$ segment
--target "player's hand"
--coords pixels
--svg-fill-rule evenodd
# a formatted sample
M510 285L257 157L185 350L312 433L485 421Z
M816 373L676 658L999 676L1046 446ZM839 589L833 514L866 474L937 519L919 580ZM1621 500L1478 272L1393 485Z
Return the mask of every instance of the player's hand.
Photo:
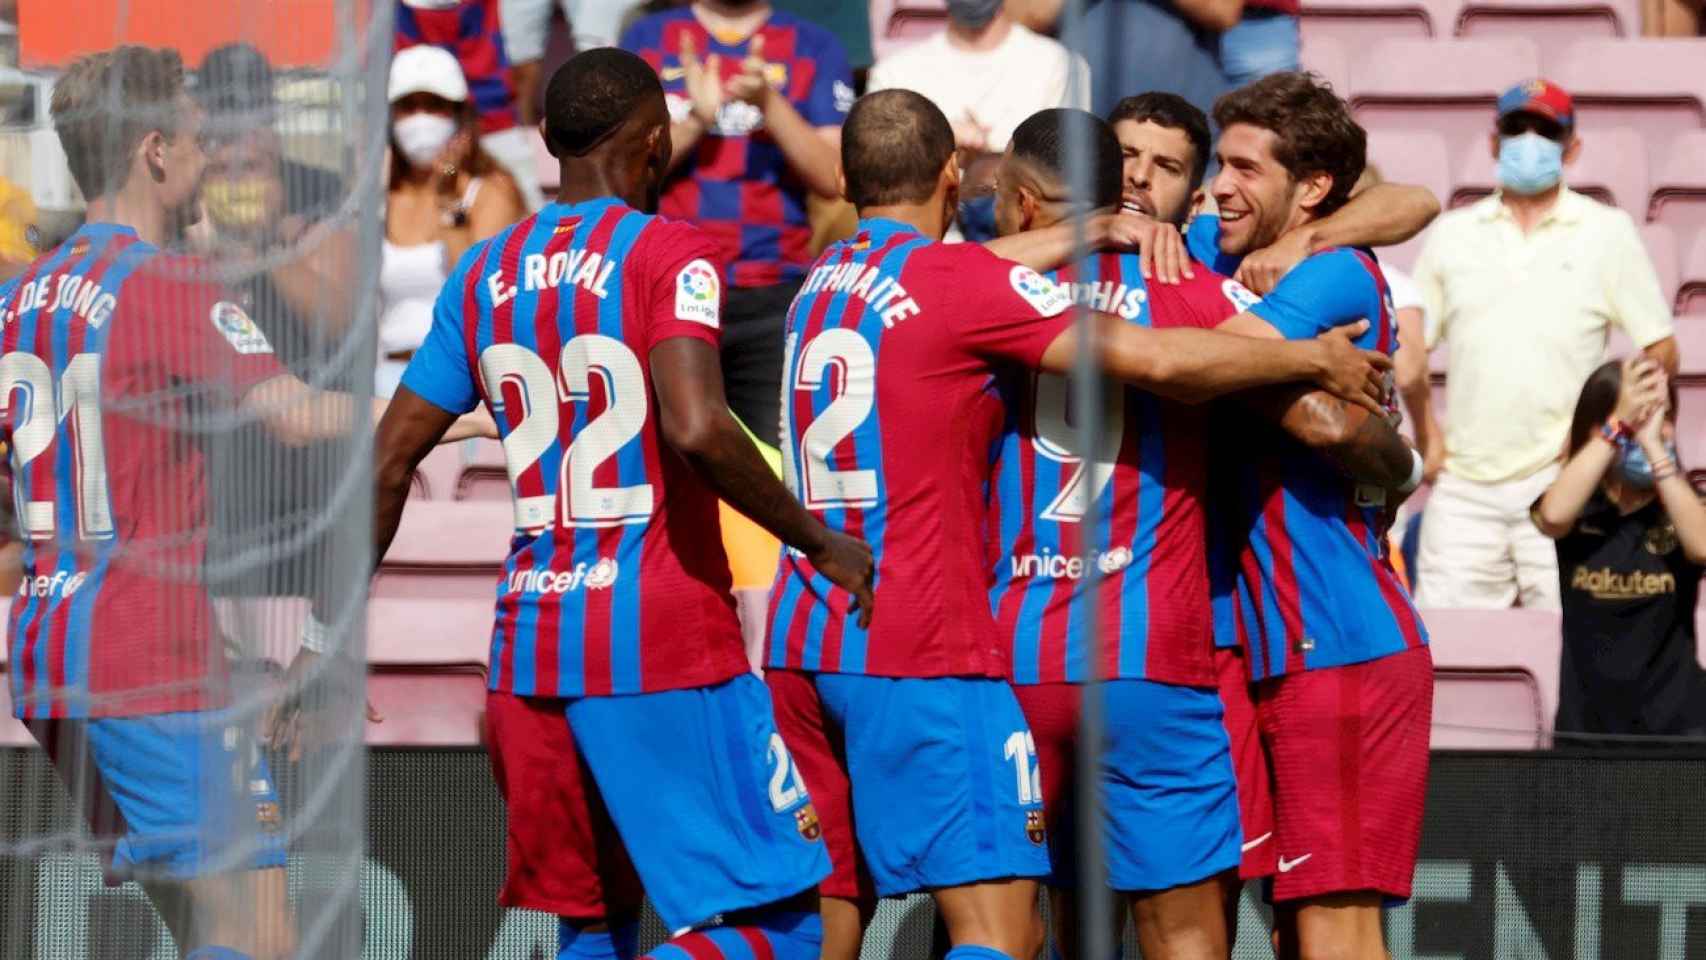
M286 673L279 699L267 712L262 722L262 740L272 749L285 751L290 762L298 762L305 752L337 739L337 732L348 725L337 723L342 716L338 708L343 702L323 675L330 660L304 647L299 650ZM368 701L365 706L366 721L373 723L383 722L383 716Z
M852 594L853 599L848 612L858 612L860 629L868 628L873 614L874 555L867 542L833 531L828 531L825 541L819 549L807 554L807 558L817 572L821 573L838 586Z
M1292 230L1282 236L1271 245L1253 252L1244 258L1233 278L1262 297L1271 292L1288 272L1311 253L1312 239L1304 230Z
M1353 341L1370 328L1367 319L1328 330L1313 341L1321 350L1319 372L1314 380L1317 384L1336 396L1369 410L1373 414L1383 418L1387 415L1388 373L1393 367L1393 359L1383 352L1358 348Z
M684 34L678 56L682 66L685 89L691 104L691 111L694 117L708 129L714 126L724 101L724 89L721 77L721 61L719 56L713 53L702 62L698 55L695 41L690 34Z
M1181 279L1195 276L1182 234L1174 226L1140 213L1121 212L1102 215L1093 220L1094 230L1093 245L1102 250L1139 250L1142 276L1169 284L1179 283Z
M730 79L724 89L726 98L747 102L763 110L772 91L767 75L768 64L763 57L763 37L761 33L752 38L747 56L742 60L740 72Z

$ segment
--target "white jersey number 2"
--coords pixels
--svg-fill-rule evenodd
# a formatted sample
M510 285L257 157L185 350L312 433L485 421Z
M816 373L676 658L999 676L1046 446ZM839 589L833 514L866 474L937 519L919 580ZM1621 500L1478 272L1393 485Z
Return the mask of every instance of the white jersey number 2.
M66 366L56 390L52 371L43 359L26 351L13 351L0 358L0 415L12 421L13 476L23 477L29 464L50 450L61 423L69 418L68 429L74 439L73 464L78 539L87 540L110 539L114 530L104 446L100 391L100 354L91 352L74 355ZM52 499L24 499L24 483L17 483L17 514L24 534L34 540L51 540L56 534L55 503ZM39 496L43 491L30 489L30 496Z
M636 355L620 340L599 334L583 334L570 339L561 349L556 376L536 352L515 343L494 344L480 353L480 370L486 395L512 427L503 441L507 471L511 482L517 529L538 532L555 519L564 527L607 527L648 522L656 505L651 483L599 488L593 480L596 469L637 439L646 422L649 404L643 370ZM563 456L556 493L521 497L517 480L540 459L559 436L560 416L575 404L591 404L596 382L606 399L606 407L578 431Z

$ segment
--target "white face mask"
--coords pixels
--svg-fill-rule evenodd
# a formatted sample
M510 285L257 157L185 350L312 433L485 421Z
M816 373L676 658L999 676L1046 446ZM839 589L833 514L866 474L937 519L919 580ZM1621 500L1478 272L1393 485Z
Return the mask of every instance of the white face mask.
M443 151L457 132L458 124L452 118L430 113L416 112L395 120L392 125L392 132L397 146L408 163L413 167L422 168L429 166Z

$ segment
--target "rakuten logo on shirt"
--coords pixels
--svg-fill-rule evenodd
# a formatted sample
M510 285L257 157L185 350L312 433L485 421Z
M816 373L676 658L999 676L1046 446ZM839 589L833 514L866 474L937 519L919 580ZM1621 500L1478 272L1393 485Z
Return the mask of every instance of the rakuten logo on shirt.
M505 593L539 595L563 594L582 590L603 590L613 585L619 574L618 563L612 558L605 557L590 565L584 562L578 563L572 570L532 569L514 571L508 578Z

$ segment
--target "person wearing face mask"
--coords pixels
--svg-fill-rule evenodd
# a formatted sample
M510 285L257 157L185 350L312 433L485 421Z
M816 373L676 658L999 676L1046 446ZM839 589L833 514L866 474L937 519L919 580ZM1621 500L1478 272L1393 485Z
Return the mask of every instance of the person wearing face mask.
M1091 76L1085 60L1060 43L1013 20L1001 0L947 0L948 28L879 61L871 71L868 90L908 89L928 97L951 120L962 167L967 173L956 233L968 240L983 241L995 236L993 173L1018 124L1041 110L1064 107L1088 108Z
M1555 730L1560 733L1706 735L1706 677L1696 659L1695 610L1702 574L1706 572L1706 506L1686 477L1674 445L1676 394L1658 363L1639 355L1601 365L1588 379L1575 406L1566 461L1557 479L1533 505L1532 518L1539 531L1555 541L1564 616L1559 701Z
M376 395L391 396L409 359L430 330L433 304L452 266L473 243L493 235L525 214L523 199L513 179L480 147L468 85L454 56L437 47L424 45L404 49L393 57L388 90L391 104L391 157L380 280L379 359L375 382Z
M1491 145L1501 186L1491 197L1440 216L1426 238L1413 275L1432 324L1426 336L1429 350L1443 342L1449 351L1443 460L1422 518L1417 564L1419 606L1452 608L1559 607L1558 573L1554 549L1526 519L1529 506L1557 477L1556 455L1567 439L1575 390L1601 360L1611 327L1621 328L1644 354L1674 375L1678 359L1669 305L1629 215L1576 193L1566 184L1566 170L1582 150L1570 95L1554 83L1538 78L1518 84L1500 97ZM1416 391L1410 414L1422 423L1434 417L1425 391Z

